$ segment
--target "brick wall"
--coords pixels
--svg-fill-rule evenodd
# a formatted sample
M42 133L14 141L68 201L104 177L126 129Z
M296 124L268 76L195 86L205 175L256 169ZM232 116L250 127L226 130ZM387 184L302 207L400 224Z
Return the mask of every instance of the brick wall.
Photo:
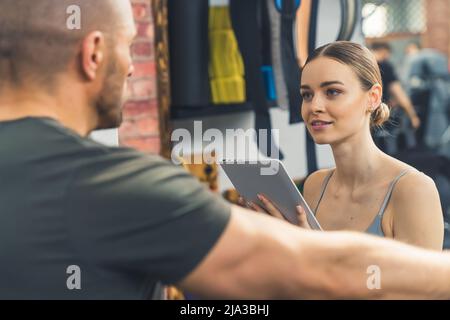
M124 106L124 121L119 130L119 145L132 147L144 152L153 153L159 153L160 149L159 124L158 117L156 71L154 47L153 21L150 2L152 0L130 0L132 4L136 24L138 31L138 35L132 47L132 54L135 70L134 76L128 80L128 87L130 98Z
M434 48L446 54L450 57L450 0L426 0L425 5L426 9L427 27L427 31L424 37L424 46Z

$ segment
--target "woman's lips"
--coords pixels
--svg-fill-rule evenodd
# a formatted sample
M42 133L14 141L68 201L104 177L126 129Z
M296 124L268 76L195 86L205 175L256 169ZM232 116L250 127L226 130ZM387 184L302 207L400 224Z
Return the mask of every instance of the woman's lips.
M312 121L311 124L311 128L314 130L323 130L327 128L332 125L332 122L322 121Z

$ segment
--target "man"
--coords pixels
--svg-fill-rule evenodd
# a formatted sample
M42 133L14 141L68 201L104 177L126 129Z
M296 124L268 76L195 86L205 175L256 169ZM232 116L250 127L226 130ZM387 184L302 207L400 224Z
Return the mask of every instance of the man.
M445 152L445 133L448 132L450 117L450 95L449 90L450 76L448 68L448 58L442 53L436 50L429 48L422 49L420 45L415 42L411 42L406 46L405 51L407 57L405 65L404 79L411 99L418 108L418 112L423 124L416 133L417 140L419 145L428 147L434 149L443 148L442 152L449 154L450 150L447 145L447 152Z
M371 49L378 63L382 75L383 95L383 101L392 107L392 118L394 123L386 125L383 132L377 132L375 141L387 153L391 155L395 154L398 150L397 141L400 129L405 132L405 143L407 147L413 147L415 144L414 135L409 129L409 122L405 124L401 124L403 128L399 128L401 120L401 115L396 107L400 107L407 115L413 128L417 130L420 126L420 120L408 96L403 89L393 66L389 61L391 53L391 49L390 45L384 42L376 42L371 45Z
M32 4L27 0L1 0L0 5L0 182L0 299L144 299L154 297L158 282L177 285L198 296L234 298L450 298L450 255L418 249L403 244L349 232L324 233L304 230L273 218L231 206L208 192L182 170L155 156L147 156L129 149L104 147L84 137L94 129L114 127L120 124L121 98L126 79L133 71L129 50L135 31L129 0L41 0ZM67 6L76 4L81 8L83 25L78 31L67 31L64 19ZM381 289L370 290L367 285L368 272L374 265L381 270Z

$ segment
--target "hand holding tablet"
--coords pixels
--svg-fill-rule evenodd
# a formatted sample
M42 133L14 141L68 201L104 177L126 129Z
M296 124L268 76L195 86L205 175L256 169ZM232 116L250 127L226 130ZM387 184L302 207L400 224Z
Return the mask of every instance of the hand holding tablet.
M258 199L264 204L264 208L259 207L259 206L253 203L250 203L250 208L256 211L267 213L274 217L284 220L288 221L285 216L281 213L277 207L277 205L272 202L267 196L262 195L258 195ZM296 207L297 210L298 226L307 229L312 229L307 219L307 214L301 205Z
M295 224L299 224L297 206L301 206L305 212L307 221L311 228L315 230L322 230L314 215L299 191L287 173L281 161L274 159L269 160L251 161L230 161L226 160L219 163L237 190L244 198L253 202L260 206L265 206L264 202L258 198L258 194L264 195L288 221Z

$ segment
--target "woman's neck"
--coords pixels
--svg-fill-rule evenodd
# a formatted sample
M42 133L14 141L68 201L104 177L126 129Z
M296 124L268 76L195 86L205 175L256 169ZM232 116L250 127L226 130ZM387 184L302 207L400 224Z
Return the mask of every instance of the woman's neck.
M379 172L382 167L383 159L385 155L377 148L369 132L353 136L342 142L332 145L332 149L336 166L335 178L339 186L351 189L353 190L359 186L367 184L368 181L372 180Z

